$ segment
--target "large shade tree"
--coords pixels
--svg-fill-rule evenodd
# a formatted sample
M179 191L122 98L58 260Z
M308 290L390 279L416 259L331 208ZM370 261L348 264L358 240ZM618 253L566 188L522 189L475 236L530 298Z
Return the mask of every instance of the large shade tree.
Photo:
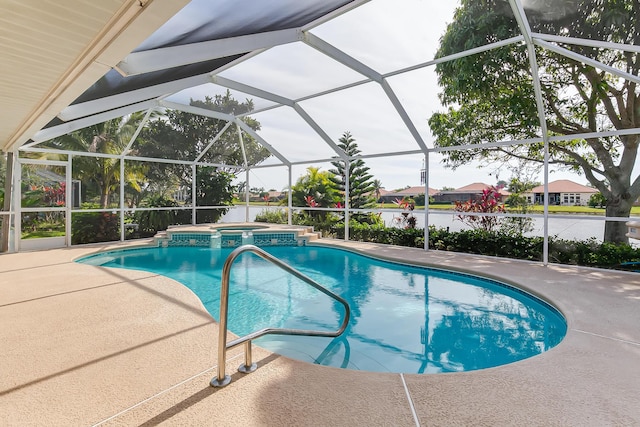
M632 177L640 135L628 135L570 138L574 135L615 130L640 128L640 93L635 82L587 64L574 54L558 53L544 46L535 49L539 71L546 124L549 134L569 136L564 140L551 139L549 143L550 164L584 174L587 180L605 196L607 217L628 217L633 203L640 195L640 179ZM437 64L436 70L442 91L440 98L447 111L434 113L428 121L440 147L464 144L477 144L541 137L541 128L535 102L533 77L526 45L522 42ZM602 47L563 43L559 47L636 76L640 67L638 51L622 49L623 45L640 45L640 3L636 0L578 0L568 3L549 0L529 3L536 9L525 9L533 33L542 33L621 44ZM508 0L463 0L441 40L437 56L441 57L522 34ZM501 161L517 158L542 163L544 154L542 143L535 143L448 152L444 163L454 168L479 157ZM627 242L625 222L606 221L604 241Z
M221 134L228 122L220 119L174 110L167 110L162 120L152 120L142 134L139 151L142 156L191 162L197 159L202 162L230 165L222 170L236 172L245 169L244 156L245 154L248 166L260 163L270 155L269 151L248 134L243 133L242 140L244 147L244 154L235 124L229 127ZM253 101L238 102L228 90L224 95L217 95L200 100L191 100L190 105L199 108L237 116L253 110ZM159 163L154 171L161 177L169 170L175 169L177 165L169 163ZM252 130L260 130L260 123L249 116L244 116L243 120Z
M149 125L142 133L138 150L142 156L157 158L173 159L183 162L192 162L196 161L219 165L214 168L206 168L207 174L221 174L217 177L209 176L209 180L226 183L229 173L236 174L248 167L258 164L270 156L270 152L244 131L242 135L242 146L236 125L229 126L227 121L202 115L173 110L168 110L162 119L151 121ZM170 182L191 192L191 173L187 164L177 163L154 163L150 165L148 174L151 187L156 189ZM247 99L243 102L237 101L228 90L225 94L207 97L203 100L191 100L190 105L199 108L237 116L250 112L253 108L253 102ZM260 123L246 114L242 119L252 130L260 130ZM198 194L195 201L203 203L211 198Z

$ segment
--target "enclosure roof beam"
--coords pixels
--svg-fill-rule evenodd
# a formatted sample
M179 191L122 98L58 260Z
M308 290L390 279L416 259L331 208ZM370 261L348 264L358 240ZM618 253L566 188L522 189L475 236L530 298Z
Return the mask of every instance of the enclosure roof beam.
M466 57L505 46L518 43L524 41L524 37L521 35L509 38L471 49L438 58L403 68L383 74L383 78L386 78L424 68L446 62Z
M124 76L128 76L147 73L236 55L285 44L301 40L302 36L301 29L293 28L220 39L193 43L186 45L172 46L131 53L116 65L116 69Z
M189 113L197 115L204 116L216 119L227 121L234 121L236 116L229 114L194 106L188 105L163 100L159 101L159 105L168 108Z
M336 153L342 160L347 161L348 157L347 155L331 138L318 123L314 121L312 117L297 103L292 107L304 121L326 142Z
M314 99L326 95L338 92L355 87L372 82L371 78L357 81L330 89L308 95L292 100L295 103L299 103L304 101ZM246 115L255 114L284 106L279 104L277 105L267 106L247 113L238 115L240 117Z
M640 83L640 77L623 71L616 68L572 51L542 40L534 39L534 43L539 46L547 49L574 60L580 62L593 66L593 67L612 74L622 78L636 83Z
M128 144L122 152L123 157L128 154L133 144L139 135L142 130L146 125L151 115L155 109L155 107L147 110L147 111L144 117L141 121L136 130L132 136Z
M304 32L303 42L329 57L376 82L380 83L382 80L382 75L378 72L368 66L342 51L315 35L309 32Z
M226 78L215 75L211 77L211 82L227 88L236 90L251 95L277 103L283 105L293 107L294 101L288 98L248 85ZM246 114L252 113L250 112Z
M231 126L232 122L228 121L225 125L218 133L209 143L196 158L193 163L195 163L199 162L202 158L215 143L216 142L217 142L227 129Z
M261 143L268 150L276 157L283 162L283 164L289 165L291 163L280 153L240 119L232 115L198 107L185 105L161 100L160 105L180 111L226 121L238 123L240 127Z
M385 93L416 142L422 150L426 153L428 149L425 143L414 124L408 115L405 109L391 87L381 74L361 62L318 37L308 32L304 32L304 42L331 58L361 74L380 84Z
M155 107L157 104L156 100L149 100L115 109L69 122L43 129L35 134L32 140L34 142L27 145L29 146L55 138L89 126L125 116L129 114Z
M324 23L332 20L342 15L367 3L372 0L353 0L345 5L333 11L328 13L305 25L302 28L303 31L307 31L320 25Z
M263 138L253 129L244 122L239 118L235 119L236 124L251 136L255 139L276 157L286 166L291 166L291 162Z
M338 147L335 143L310 116L293 100L251 86L218 76L212 76L212 82L228 88L233 89L271 101L275 102L280 105L292 107L311 127L342 159L346 160L347 157L343 150Z
M397 112L423 153L428 153L428 148L414 124L403 105L385 78L380 83L384 91Z
M57 117L64 121L74 120L79 118L115 108L121 105L139 102L154 99L171 94L190 87L206 84L210 82L210 74L200 75L144 88L113 95L107 97L75 104L68 106L59 113Z
M552 42L599 48L626 51L640 53L640 46L596 40L578 38L541 33L532 33L531 35L533 39L543 40Z

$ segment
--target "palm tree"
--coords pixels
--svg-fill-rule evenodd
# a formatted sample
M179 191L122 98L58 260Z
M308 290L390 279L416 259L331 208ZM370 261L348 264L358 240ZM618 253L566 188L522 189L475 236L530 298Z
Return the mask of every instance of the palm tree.
M311 166L307 168L307 174L299 178L295 185L292 186L292 198L294 206L327 207L332 207L340 201L339 193L335 185L332 180L333 175L327 171L322 171L317 167ZM315 212L313 216L323 217L325 212Z
M82 151L90 153L96 153L120 155L126 148L143 118L143 113L139 112L120 118L114 119L79 130L52 140L45 144L51 147L64 150ZM73 159L73 168L72 175L76 178L95 185L95 190L99 196L99 204L101 208L108 208L111 194L116 191L120 183L120 159L114 158L83 156L78 156ZM122 181L135 191L141 191L140 183L144 178L145 167L137 163L130 162L125 169L125 175Z
M381 195L381 191L383 187L381 181L378 179L374 179L371 185L374 193L375 194L376 202L380 200Z

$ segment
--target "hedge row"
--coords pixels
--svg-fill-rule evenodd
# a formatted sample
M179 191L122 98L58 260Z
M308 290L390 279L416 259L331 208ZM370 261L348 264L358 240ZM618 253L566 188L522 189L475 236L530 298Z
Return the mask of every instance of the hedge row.
M543 261L543 237L532 237L480 230L468 230L453 232L443 228L429 227L429 248L450 251L538 261ZM635 269L633 263L640 262L640 248L634 248L627 244L600 243L593 239L582 241L550 238L549 257L550 262L565 264L609 268ZM413 247L424 247L424 229L412 229L390 228L383 226L352 223L350 227L350 239L354 240ZM344 238L344 227L337 226L334 230L336 238Z

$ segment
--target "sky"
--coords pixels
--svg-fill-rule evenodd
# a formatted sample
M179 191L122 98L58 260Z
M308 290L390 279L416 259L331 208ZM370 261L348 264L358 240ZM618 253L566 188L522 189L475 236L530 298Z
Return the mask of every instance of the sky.
M459 1L407 0L373 0L310 31L314 34L382 74L432 60L440 39ZM347 130L351 133L363 155L367 155L420 149L418 145L378 83L368 83L336 93L298 103L328 135L335 143ZM272 48L220 74L224 77L293 99L364 79L362 75L328 58L305 44L299 42ZM296 162L311 159L327 159L335 156L335 152L288 106L259 112L273 103L238 91L230 91L237 100L252 99L258 112L250 115L261 123L260 136L290 160ZM428 119L434 112L444 110L438 99L439 88L433 66L388 78L389 82L428 148L434 147L433 139L427 124ZM496 170L496 165L480 168L478 163L452 170L441 166L442 155L431 153L428 161L429 187L439 189L446 187L456 188L476 182L495 184L499 179L508 181L513 175L508 169ZM366 163L375 179L379 179L387 190L421 185L420 177L425 155L414 154L401 156L366 158ZM280 190L288 186L288 173L286 167L252 169L249 176L249 187ZM179 93L168 99L186 102L191 98L198 99L224 92L226 88L209 84ZM326 170L333 168L330 163L315 162L294 166L292 174L294 184L310 165ZM588 184L583 176L557 171L550 174L550 180L571 179L582 184ZM544 176L537 174L532 177L541 182ZM246 180L243 173L237 180Z

